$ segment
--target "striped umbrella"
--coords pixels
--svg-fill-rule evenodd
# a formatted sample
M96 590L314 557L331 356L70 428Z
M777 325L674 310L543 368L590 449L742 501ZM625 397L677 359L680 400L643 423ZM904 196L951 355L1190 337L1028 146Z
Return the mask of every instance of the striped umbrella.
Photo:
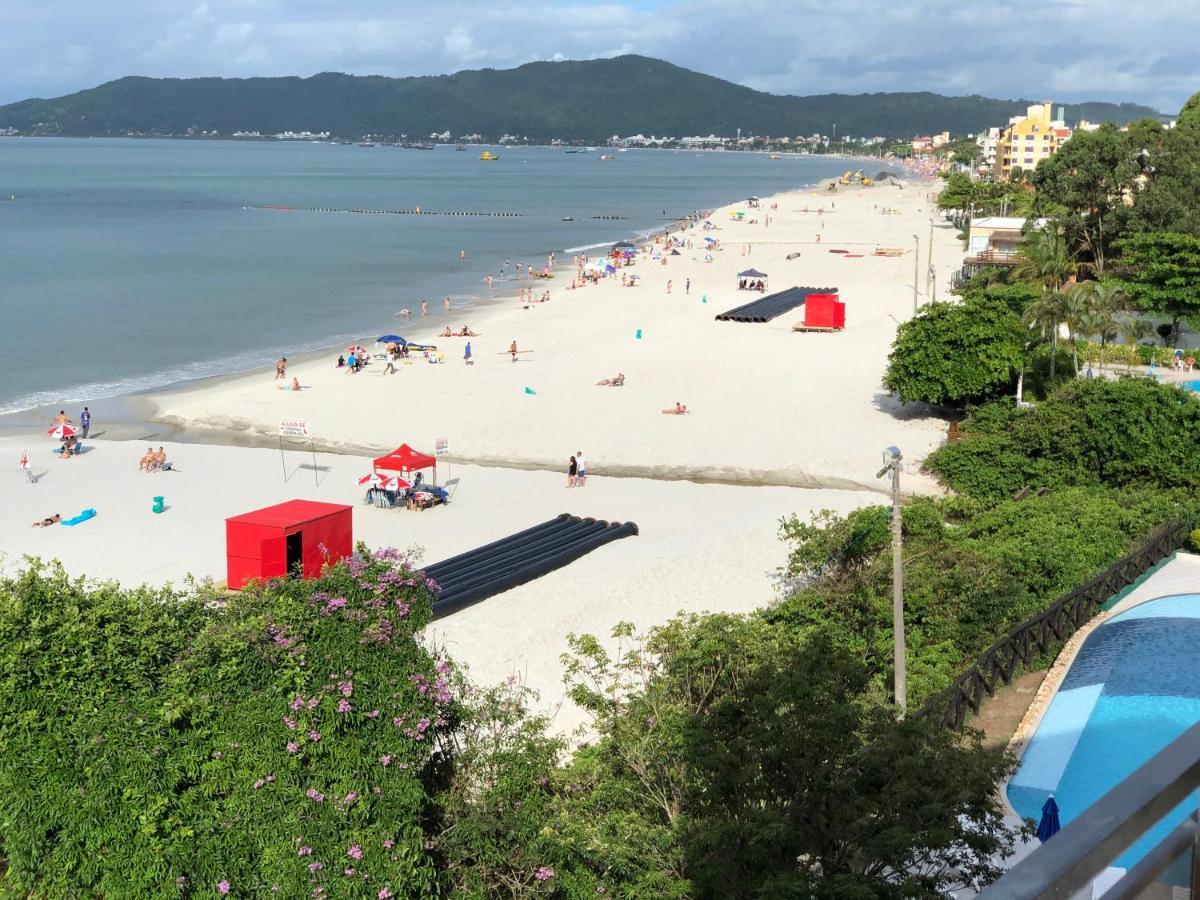
M73 425L66 423L59 423L47 430L47 434L51 437L57 440L61 440L65 438L71 437L76 435L76 430Z

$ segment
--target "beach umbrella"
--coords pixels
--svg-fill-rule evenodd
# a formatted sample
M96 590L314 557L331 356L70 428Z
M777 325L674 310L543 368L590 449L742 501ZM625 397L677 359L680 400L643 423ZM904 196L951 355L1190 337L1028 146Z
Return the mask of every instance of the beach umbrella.
M622 241L613 245L612 248L613 251L628 249L634 249L634 245L630 242L626 241Z
M1059 810L1052 793L1045 802L1042 808L1042 816L1036 832L1038 838L1043 844L1060 830Z
M358 485L366 485L370 487L380 487L386 479L386 477L373 472L358 478Z
M71 437L76 435L76 429L72 424L62 423L54 426L47 430L47 434L54 439L61 440L65 438Z
M391 343L404 344L405 340L402 336L389 334L380 336L376 339L376 343L382 344Z

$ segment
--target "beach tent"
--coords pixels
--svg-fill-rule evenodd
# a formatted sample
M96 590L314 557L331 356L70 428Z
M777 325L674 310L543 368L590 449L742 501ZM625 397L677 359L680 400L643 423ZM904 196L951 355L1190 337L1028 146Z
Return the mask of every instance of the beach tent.
M263 580L296 574L307 579L317 578L326 562L334 562L350 555L353 549L352 510L351 506L304 500L294 500L226 519L227 585L232 590L239 590L250 580Z
M407 444L401 444L397 449L386 455L374 459L374 469L377 471L381 469L386 471L406 473L428 468L436 469L436 458L416 451Z

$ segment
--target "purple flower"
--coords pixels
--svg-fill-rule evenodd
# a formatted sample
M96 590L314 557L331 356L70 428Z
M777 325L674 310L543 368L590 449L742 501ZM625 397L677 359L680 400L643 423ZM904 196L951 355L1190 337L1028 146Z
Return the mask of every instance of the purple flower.
M358 798L358 794L354 791L350 791L345 795L344 800L345 804L350 804L354 802Z
M430 720L427 718L423 718L418 721L417 727L417 731L423 733L428 729L430 725Z
M297 726L296 720L287 716L283 716L282 720L286 727L290 730L294 730Z
M307 867L310 873L314 873L322 869L323 869L323 864L318 861L310 862Z
M392 757L386 754L381 756L379 761L382 766L386 767L390 765Z
M543 882L555 877L555 871L551 868L547 866L540 866L535 873L535 878L539 881Z
M223 896L229 894L231 887L230 883L226 880L223 880L218 883L217 887L219 891Z
M325 798L323 794L313 788L309 788L306 792L306 796L311 800L318 803L323 802Z
M355 869L352 867L346 867L343 871L344 876L353 876L355 873Z
M317 742L321 740L321 734L314 730L312 730L307 733L307 735L310 741Z
M257 779L253 785L254 789L259 789L265 785L266 781L263 779Z
M302 857L311 855L313 851L311 847L307 846L303 846L298 849L298 856Z
M346 681L339 682L338 687L339 692L345 697L350 697L353 692L353 683Z
M337 711L340 713L349 713L353 708L349 701L342 697L337 704Z
M393 897L392 892L386 887L381 888L377 895L378 900L388 900Z
M380 717L380 710L374 709L367 713L368 718L374 719Z
M385 839L383 843L383 847L388 850L392 849L394 846L394 841L390 839Z
M293 711L297 711L303 708L304 704L303 697L297 696L290 705L290 707Z
M294 754L298 752L300 748L296 742L288 742L286 745L287 753Z
M347 854L351 859L360 860L363 856L363 851L359 845L353 845L348 848Z

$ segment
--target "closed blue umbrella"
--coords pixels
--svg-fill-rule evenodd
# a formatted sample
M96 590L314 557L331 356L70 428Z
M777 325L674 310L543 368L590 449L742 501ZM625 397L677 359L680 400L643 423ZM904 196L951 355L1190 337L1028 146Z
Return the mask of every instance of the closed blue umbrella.
M1059 810L1053 795L1049 795L1042 808L1042 815L1036 831L1037 836L1042 843L1046 842L1060 830Z

